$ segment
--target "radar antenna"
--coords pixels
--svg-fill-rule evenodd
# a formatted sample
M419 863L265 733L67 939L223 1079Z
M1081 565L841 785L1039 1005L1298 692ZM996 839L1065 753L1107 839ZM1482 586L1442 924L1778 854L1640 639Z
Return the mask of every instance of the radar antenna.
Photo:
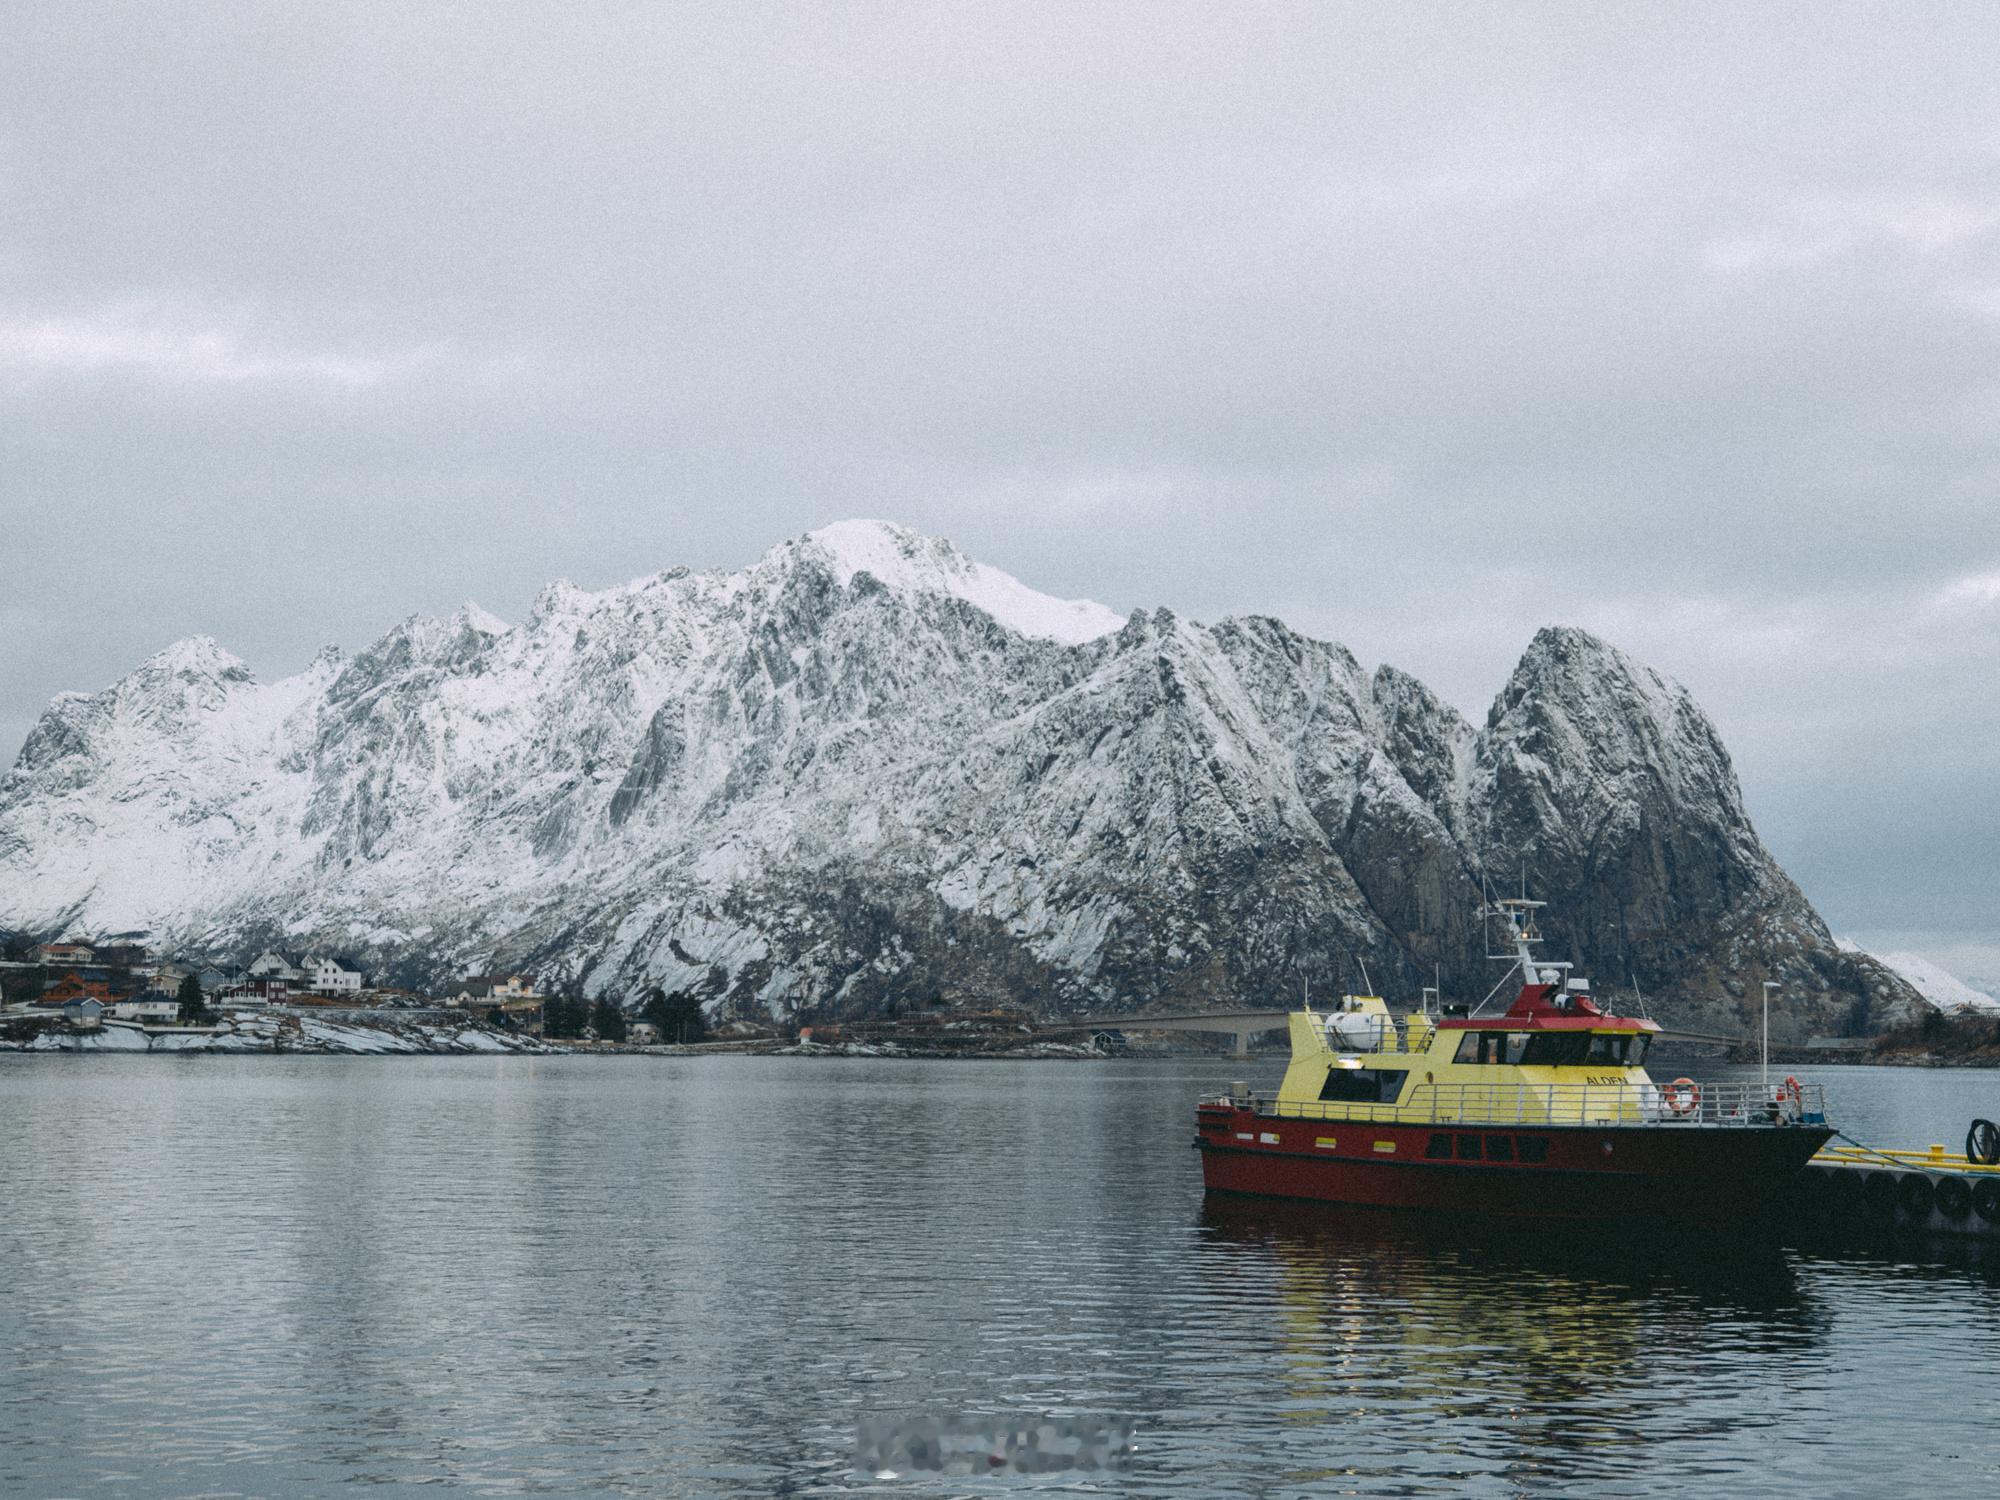
M1471 1014L1477 1016L1518 968L1523 985L1564 983L1571 963L1540 960L1533 955L1532 946L1542 940L1534 914L1548 903L1522 898L1488 899L1477 913L1487 925L1488 949L1493 948L1490 923L1497 919L1504 924L1504 942L1512 951L1488 952L1488 959L1510 963L1510 967Z

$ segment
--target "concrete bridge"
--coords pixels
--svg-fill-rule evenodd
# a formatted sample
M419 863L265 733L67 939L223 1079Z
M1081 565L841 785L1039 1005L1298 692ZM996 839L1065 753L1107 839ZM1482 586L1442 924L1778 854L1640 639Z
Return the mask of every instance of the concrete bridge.
M1116 1031L1179 1031L1229 1035L1235 1038L1234 1056L1246 1056L1250 1037L1288 1027L1289 1010L1265 1010L1259 1011L1195 1012L1157 1015L1147 1014L1104 1015L1035 1023L1035 1030L1053 1033ZM1780 1049L1838 1052L1865 1052L1874 1046L1871 1038L1812 1037L1803 1043L1783 1043ZM1736 1047L1756 1046L1756 1038L1667 1029L1660 1034L1660 1040L1691 1041Z
M1194 1012L1169 1014L1124 1014L1074 1018L1036 1023L1036 1030L1053 1033L1115 1031L1179 1031L1229 1035L1235 1038L1234 1056L1247 1056L1249 1037L1288 1027L1289 1010Z

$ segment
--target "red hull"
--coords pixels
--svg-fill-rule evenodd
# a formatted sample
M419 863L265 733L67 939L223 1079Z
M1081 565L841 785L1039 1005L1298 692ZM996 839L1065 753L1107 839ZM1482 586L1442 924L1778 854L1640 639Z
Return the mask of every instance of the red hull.
M1210 1191L1390 1207L1562 1219L1717 1221L1745 1217L1779 1202L1832 1131L1822 1126L1719 1128L1670 1124L1608 1127L1397 1125L1277 1118L1223 1105L1203 1105L1197 1114L1204 1183Z

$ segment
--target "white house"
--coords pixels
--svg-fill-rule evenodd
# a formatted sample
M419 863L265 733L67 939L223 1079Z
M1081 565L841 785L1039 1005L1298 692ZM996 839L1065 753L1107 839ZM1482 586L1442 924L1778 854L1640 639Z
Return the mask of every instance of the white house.
M150 989L164 995L176 995L183 980L196 972L192 969L179 963L167 962L161 964L151 977Z
M110 1012L115 1019L136 1021L145 1024L170 1024L178 1019L179 1009L177 1000L157 993L123 1000L113 1003Z
M535 980L532 975L514 974L488 974L471 976L463 988L481 998L489 998L495 1001L528 1000L540 998L535 988Z
M278 952L267 950L254 960L247 970L251 978L274 978L296 983L304 978L303 971Z
M447 997L449 1004L463 1008L488 1005L496 1003L491 984L484 979L473 979L462 984L457 991Z
M350 994L358 992L363 986L363 974L340 956L314 955L304 962L304 979L308 988L321 994Z

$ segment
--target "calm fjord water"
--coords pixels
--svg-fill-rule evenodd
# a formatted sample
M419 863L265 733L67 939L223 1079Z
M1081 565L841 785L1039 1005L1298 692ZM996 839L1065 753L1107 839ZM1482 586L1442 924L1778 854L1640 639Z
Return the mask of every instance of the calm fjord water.
M1707 1488L1838 1496L1991 1494L2000 1483L2000 1270L1965 1252L1937 1264L1708 1238L1660 1245L1458 1231L1372 1215L1204 1202L1190 1141L1193 1097L1233 1076L1274 1077L1270 1062L947 1063L782 1060L0 1057L0 1494L25 1496L450 1492L632 1494L982 1493L1038 1487L1125 1494L1675 1495ZM1137 1419L1139 1454L1119 1475L881 1481L849 1468L858 1418L922 1411L1107 1414ZM2000 1075L1825 1069L1836 1118L1861 1138L1957 1142L1971 1114L2000 1115Z

